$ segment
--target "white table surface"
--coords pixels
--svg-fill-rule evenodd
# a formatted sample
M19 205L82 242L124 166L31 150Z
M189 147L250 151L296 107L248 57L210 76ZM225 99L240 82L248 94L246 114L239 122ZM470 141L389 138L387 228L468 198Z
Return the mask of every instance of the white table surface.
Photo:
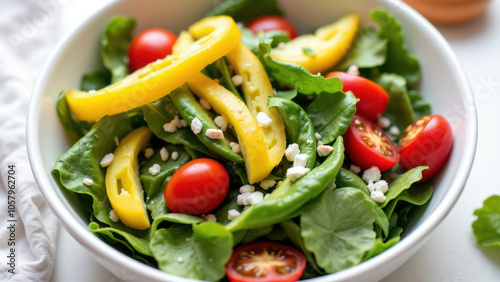
M500 147L497 143L500 139L500 127L496 121L500 99L500 16L500 1L493 0L487 13L479 19L464 24L452 26L436 26L449 42L467 75L477 100L479 120L479 139L475 163L465 189L460 199L450 214L434 232L424 246L407 262L383 281L387 282L406 281L431 281L450 282L473 281L500 281L500 249L488 249L478 246L472 231L471 224L475 220L473 213L475 209L481 207L484 200L491 195L500 193L497 160L500 156ZM51 281L72 281L76 282L93 281L115 282L120 280L92 259L85 249L61 227L58 233L56 262ZM61 13L67 23L63 33L68 33L91 12L110 1L95 0L75 1L64 1Z

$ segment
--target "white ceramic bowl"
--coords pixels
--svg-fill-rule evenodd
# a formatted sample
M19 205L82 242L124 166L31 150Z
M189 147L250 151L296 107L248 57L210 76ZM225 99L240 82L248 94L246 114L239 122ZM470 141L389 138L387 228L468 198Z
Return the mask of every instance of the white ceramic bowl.
M378 256L359 265L337 273L315 279L315 281L334 281L338 280L373 281L382 279L404 263L422 246L431 233L450 211L461 194L474 158L477 134L477 122L473 97L465 76L447 43L431 24L405 4L398 1L374 0L332 1L328 0L292 1L283 0L281 4L285 14L302 32L331 22L348 12L358 12L366 25L369 21L368 13L373 7L384 6L402 23L409 50L420 59L422 71L421 92L431 103L433 112L446 116L452 125L454 133L454 147L449 161L440 174L434 178L435 192L429 204L419 209L400 243ZM50 172L57 158L71 146L66 138L56 114L55 103L58 93L63 90L78 86L82 74L97 69L100 63L99 50L100 32L109 18L116 14L132 15L138 22L137 30L155 26L163 26L177 32L199 19L210 9L215 1L198 0L182 1L128 0L109 4L86 20L60 44L48 61L35 87L29 109L27 132L28 153L36 180L46 200L70 234L88 250L94 258L116 275L124 280L171 281L189 281L152 268L121 253L95 236L87 229L88 217L83 211L74 209L73 205L75 201L71 194L61 190L51 176Z

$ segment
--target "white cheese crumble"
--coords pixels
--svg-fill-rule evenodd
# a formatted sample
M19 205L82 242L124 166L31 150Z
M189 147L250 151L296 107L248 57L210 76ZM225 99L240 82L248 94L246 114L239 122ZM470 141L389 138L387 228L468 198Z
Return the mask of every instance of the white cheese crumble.
M351 164L350 167L350 171L356 174L359 174L361 172L361 168L360 167L353 164Z
M177 160L179 156L179 153L177 151L173 151L175 152L172 152L171 156L172 160Z
M292 182L294 182L302 177L307 174L310 170L311 169L303 167L297 166L295 166L288 169L286 175Z
M100 166L102 167L106 167L110 165L114 158L114 154L113 153L109 153L105 155L100 162Z
M223 134L222 130L218 129L207 129L206 132L206 136L210 138L211 139L222 139L224 135Z
M240 75L234 75L233 77L232 75L232 79L231 77L233 83L236 87L241 85L243 82L243 77Z
M385 194L379 191L374 191L372 192L371 192L370 196L375 202L379 203L383 203L386 199Z
M95 94L96 92L96 90L94 89L90 90L87 92L90 94Z
M394 136L398 136L400 135L400 131L398 127L394 125L392 126L391 126L389 130L390 134Z
M359 69L357 65L351 65L346 72L352 75L354 75L359 76L360 74Z
M163 126L164 131L168 132L169 133L173 133L177 131L179 122L179 117L177 116L175 116L173 120L172 119L169 123L165 123Z
M260 187L265 190L267 190L272 187L276 185L276 181L271 179L265 179L260 182Z
M381 128L385 129L390 127L391 123L390 119L387 118L382 116L383 117L378 118L377 121L377 126L378 124Z
M184 261L182 257L178 257L177 260L178 263L183 263L183 261Z
M119 219L117 215L113 209L112 209L109 214L109 219L110 217L111 221L116 222L114 223L118 222Z
M309 145L314 141L310 139L309 139L306 141L308 146Z
M308 155L304 154L299 154L295 156L293 164L294 167L298 166L301 167L305 167L308 161Z
M230 142L230 144L229 144L233 152L237 154L241 152L240 145L238 143L234 142Z
M83 180L83 184L87 186L92 186L94 183L92 179L88 178L84 178Z
M328 145L321 145L317 147L317 152L319 156L323 157L327 156L333 151L333 147Z
M248 197L247 200L247 201L249 205L254 205L261 202L263 200L264 196L262 192L259 191L251 193Z
M248 185L244 185L240 187L239 192L242 193L254 192L255 191L255 187L251 185L247 184Z
M207 214L203 216L204 219L208 221L217 222L217 219L215 215L211 214Z
M289 145L285 151L285 155L288 161L293 162L295 158L296 155L300 154L300 150L298 144L294 143L293 143Z
M154 150L155 149L150 148L146 148L144 152L144 156L148 159L152 157L151 156L155 153Z
M272 194L270 193L269 193L264 196L264 200L268 198L270 198L268 197Z
M167 161L169 157L169 153L167 149L164 147L162 147L160 151L160 156L162 161Z
M229 123L228 122L223 116L217 116L214 120L215 124L224 132L226 131Z
M322 137L319 133L315 133L315 137L318 142Z
M278 42L277 48L280 48L281 49L285 47L286 46L285 42L280 42L279 44Z
M119 139L116 135L114 138L114 139L116 146L119 146L119 142L120 144Z
M186 122L184 119L180 119L178 123L178 128L184 128L188 126L187 120Z
M362 179L367 183L371 182L369 181L375 182L380 180L381 176L379 168L374 166L368 169L363 172Z
M234 209L232 209L228 211L228 220L230 221L234 219L240 215L240 212Z
M388 190L388 183L384 180L379 180L381 181L377 181L374 185L375 185L375 191L380 191L378 192L386 193Z
M191 123L191 129L194 134L199 134L201 131L203 127L203 126L201 122L198 118L194 118Z
M262 112L258 112L256 117L258 124L259 127L266 128L270 127L272 124L272 120L266 113Z
M159 164L155 164L149 168L149 173L154 176L158 174L161 170L161 166Z
M248 201L247 200L248 198L251 194L251 192L244 192L246 193L239 194L237 197L237 204L240 205L248 205Z
M208 101L207 101L204 99L200 99L199 101L200 103L205 109L210 110L211 110L212 107L211 106Z

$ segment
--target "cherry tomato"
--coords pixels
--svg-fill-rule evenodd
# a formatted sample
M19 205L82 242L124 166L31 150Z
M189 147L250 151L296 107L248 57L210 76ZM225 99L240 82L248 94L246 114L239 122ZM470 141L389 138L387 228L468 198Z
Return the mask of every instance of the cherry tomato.
M428 115L418 119L406 128L398 144L401 160L400 165L403 170L408 170L418 166L427 166L430 168L423 171L421 181L425 181L436 174L444 164L450 155L453 143L453 135L451 127L447 120L443 117L439 115Z
M213 210L221 204L228 193L229 185L229 176L227 171L222 164L212 159L204 158L200 158L191 161L185 164L178 169L167 183L164 195L166 205L169 210L176 213L183 213L197 215L205 214Z
M389 169L399 162L399 155L396 147L391 140L380 127L371 121L361 116L356 114L347 131L344 135L346 152L352 161L357 165L364 169L367 169L373 166L377 166L381 172Z
M306 260L304 255L299 251L289 246L280 243L270 242L256 242L245 244L238 247L234 250L230 259L225 267L227 277L232 282L262 282L279 281L283 282L296 281L301 277L306 265Z
M374 82L360 76L342 72L331 72L326 75L326 78L337 77L340 79L343 85L343 92L351 91L359 100L356 106L357 110L357 113L371 120L376 120L384 113L388 105L389 97L386 91L380 86Z
M177 39L176 35L166 29L158 28L153 28L142 31L131 42L128 52L129 62L129 67L132 72L147 65L147 64L163 58L172 53L172 47Z
M298 36L298 33L293 25L289 21L284 18L280 16L274 15L266 15L255 18L247 24L247 27L252 30L256 34L261 30L264 32L277 30L282 31L288 32L290 39L292 39Z

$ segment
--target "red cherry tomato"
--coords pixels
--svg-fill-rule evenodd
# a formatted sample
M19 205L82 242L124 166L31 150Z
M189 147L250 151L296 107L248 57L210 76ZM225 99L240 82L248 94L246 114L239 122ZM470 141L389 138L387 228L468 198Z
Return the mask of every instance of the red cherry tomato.
M430 168L423 171L421 181L424 181L435 175L442 167L450 155L453 143L453 135L451 127L447 120L443 117L439 115L428 115L418 119L406 128L399 142L400 161L400 165L403 170L408 170L418 166L427 166Z
M255 18L247 24L247 27L252 30L256 34L261 30L264 32L277 30L282 31L288 32L290 39L292 39L298 36L298 33L293 25L289 21L284 18L280 16L274 15L266 15Z
M221 204L228 193L229 185L229 176L227 171L222 164L212 159L204 158L200 158L191 161L185 164L178 169L167 183L164 195L166 205L169 210L176 213L183 213L197 215L205 214L213 210Z
M399 155L395 145L382 129L372 122L359 115L355 115L347 131L344 135L346 152L352 161L357 165L364 169L367 169L373 166L377 166L381 172L389 169L399 162Z
M331 72L326 75L326 78L337 77L340 79L343 85L343 92L351 91L359 100L356 106L357 110L357 113L371 120L376 120L384 113L388 105L389 97L386 91L380 86L374 82L363 77L342 72Z
M227 277L232 282L264 282L279 281L283 282L296 281L301 277L306 265L306 260L304 255L299 251L289 246L280 243L270 242L254 242L237 247L233 252L231 257L225 267Z
M153 28L142 31L132 41L128 50L129 62L129 67L132 72L147 65L147 64L163 58L172 53L172 47L177 39L176 35L166 29L158 28Z

